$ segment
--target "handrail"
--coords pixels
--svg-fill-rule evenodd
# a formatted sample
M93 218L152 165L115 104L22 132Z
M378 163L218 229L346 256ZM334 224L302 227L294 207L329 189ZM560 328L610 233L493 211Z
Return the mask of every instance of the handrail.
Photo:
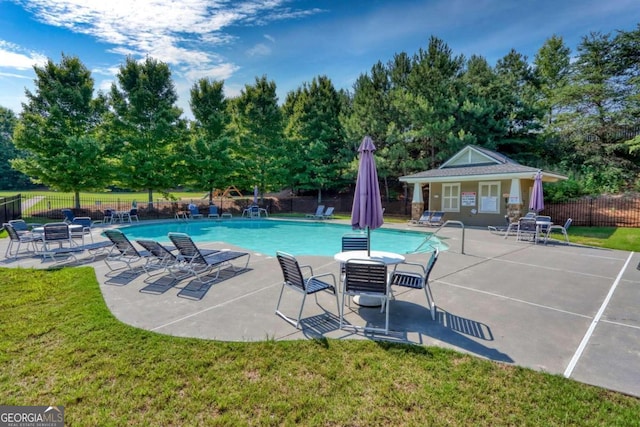
M419 251L422 246L423 246L433 238L437 235L440 230L450 224L460 225L462 230L462 241L461 254L465 254L464 250L465 236L465 227L463 221L453 220L447 220L423 241L413 252L414 253Z

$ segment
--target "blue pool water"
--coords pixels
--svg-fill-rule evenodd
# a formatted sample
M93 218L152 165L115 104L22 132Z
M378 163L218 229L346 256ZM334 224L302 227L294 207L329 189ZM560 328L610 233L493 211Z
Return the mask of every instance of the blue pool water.
M275 257L276 251L283 251L295 255L309 255L332 256L341 250L341 238L344 234L360 232L346 225L324 222L290 221L262 219L258 220L199 220L184 222L172 222L129 226L121 229L130 240L143 239L150 239L169 244L168 232L182 232L190 235L195 242L223 242ZM422 244L428 235L424 233L386 229L371 230L371 249L388 251L403 254L412 252ZM433 237L428 244L436 245L441 249L447 249L445 245ZM427 245L420 250L429 249Z

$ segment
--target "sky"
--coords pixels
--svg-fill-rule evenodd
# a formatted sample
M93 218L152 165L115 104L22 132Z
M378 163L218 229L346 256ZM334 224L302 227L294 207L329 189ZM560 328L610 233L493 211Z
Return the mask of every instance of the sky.
M538 50L551 35L560 36L573 53L583 37L593 32L612 33L635 30L640 22L640 0L93 0L0 0L0 105L19 114L26 90L34 91L34 65L42 66L49 58L58 65L63 55L77 56L92 73L96 90L108 91L127 56L142 60L148 56L168 64L185 117L192 118L189 106L189 89L202 77L224 81L225 95L233 98L263 75L275 83L280 104L288 94L319 76L327 76L337 89L351 90L356 79L379 61L386 63L401 51L411 55L426 47L431 36L440 37L452 50L454 55L482 55L493 65L513 48L532 62Z

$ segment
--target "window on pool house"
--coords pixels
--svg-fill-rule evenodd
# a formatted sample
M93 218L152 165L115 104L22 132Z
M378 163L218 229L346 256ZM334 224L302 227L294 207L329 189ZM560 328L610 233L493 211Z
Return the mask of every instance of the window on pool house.
M500 211L499 196L500 198L500 182L483 182L479 183L479 202L480 200L479 211L481 213L499 213Z
M442 210L446 212L459 212L460 183L455 184L442 184Z

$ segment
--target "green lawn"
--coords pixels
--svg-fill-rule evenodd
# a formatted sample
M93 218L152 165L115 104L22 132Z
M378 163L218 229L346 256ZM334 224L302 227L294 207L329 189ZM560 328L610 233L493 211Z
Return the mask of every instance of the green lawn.
M568 232L570 241L573 243L606 248L640 252L640 228L592 227L570 227ZM559 238L563 238L560 234Z
M105 306L93 269L85 267L46 271L0 267L0 402L5 405L65 405L66 426L176 425L378 425L391 426L414 425L559 425L568 426L637 425L640 400L557 376L484 360L445 349L359 340L319 340L242 343L231 343L171 337L130 327L116 320Z

